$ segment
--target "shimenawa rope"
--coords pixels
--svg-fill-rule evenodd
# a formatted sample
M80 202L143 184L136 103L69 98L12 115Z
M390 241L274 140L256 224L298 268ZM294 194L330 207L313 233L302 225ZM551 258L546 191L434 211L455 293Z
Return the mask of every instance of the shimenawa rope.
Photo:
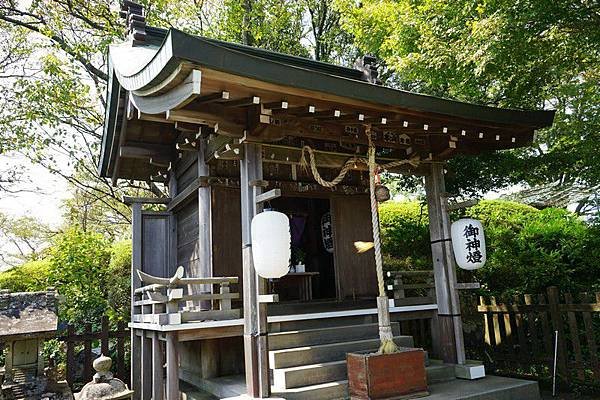
M395 353L398 349L393 340L393 332L389 320L388 300L385 291L385 285L383 275L383 267L378 215L378 205L375 193L375 176L377 172L377 168L387 169L406 164L417 166L420 160L416 158L395 161L379 166L377 165L375 160L376 150L371 138L371 130L369 125L366 130L369 142L368 159L360 157L352 157L347 160L342 167L339 174L332 181L327 181L322 178L317 168L315 157L314 150L308 146L302 147L302 155L300 163L305 168L308 164L315 179L321 186L328 187L333 187L340 183L351 169L355 167L358 162L369 166L370 198L375 257L379 294L378 304L384 307L383 314L388 315L385 319L379 321L379 333L381 344L378 352L384 354ZM305 152L309 153L310 163L307 163Z

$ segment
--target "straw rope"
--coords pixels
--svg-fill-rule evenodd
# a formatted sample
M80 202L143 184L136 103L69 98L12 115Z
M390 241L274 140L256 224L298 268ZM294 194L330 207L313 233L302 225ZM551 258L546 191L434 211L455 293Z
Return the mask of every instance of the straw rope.
M376 162L376 149L372 142L370 125L366 127L366 132L369 142L368 155L368 159L361 157L354 156L346 160L339 173L333 180L329 181L324 180L318 170L315 158L315 151L308 146L303 146L300 164L304 167L310 166L311 171L316 181L322 186L330 188L335 186L341 182L347 174L357 163L361 163L369 167L369 180L370 194L371 216L373 235L373 246L374 250L379 294L378 303L378 307L381 307L379 325L379 333L381 344L378 352L384 354L395 353L398 349L393 340L393 333L390 322L387 296L385 292L379 223L378 208L378 204L375 193L375 177L379 169L388 169L402 165L409 164L415 167L419 165L420 160L417 156L411 159L393 161L379 166ZM307 162L305 153L308 153L310 162Z

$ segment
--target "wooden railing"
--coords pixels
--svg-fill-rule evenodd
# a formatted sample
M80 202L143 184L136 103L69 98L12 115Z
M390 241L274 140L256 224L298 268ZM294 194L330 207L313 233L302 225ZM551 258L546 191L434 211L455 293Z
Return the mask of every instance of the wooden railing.
M424 270L420 271L387 271L388 283L388 288L390 293L390 297L393 297L395 305L399 306L425 304L432 304L436 302L435 293L435 285L433 271L429 270Z
M241 309L232 309L231 301L240 297L238 293L230 293L230 285L238 282L238 277L188 278L184 278L184 267L179 267L173 277L167 278L156 277L137 270L138 275L141 281L145 286L135 289L133 302L134 308L133 322L163 325L178 324L195 321L212 320L219 320L241 318ZM213 286L212 290L207 290L208 293L193 293L193 288L201 285ZM213 289L218 285L218 290Z
M584 293L574 296L570 293L560 294L556 287L549 287L546 294L516 296L509 302L501 302L493 297L486 298L480 297L478 311L484 318L484 336L486 351L492 361L500 366L505 365L527 369L539 367L537 371L552 371L555 339L555 332L558 331L557 364L559 377L566 381L574 381L596 384L600 383L600 356L598 352L598 345L600 338L600 293L590 294Z
M68 325L66 329L56 333L56 339L66 344L66 377L67 381L72 388L74 384L83 384L91 381L93 374L92 363L96 356L92 354L92 349L99 341L101 354L110 356L113 360L113 371L116 377L129 384L129 369L126 363L126 345L130 339L130 334L124 322L119 322L116 330L109 329L109 321L107 316L103 316L101 322L101 327L100 331L93 331L90 323L85 324L84 331L76 334L74 325ZM81 349L84 359L78 359L77 355Z

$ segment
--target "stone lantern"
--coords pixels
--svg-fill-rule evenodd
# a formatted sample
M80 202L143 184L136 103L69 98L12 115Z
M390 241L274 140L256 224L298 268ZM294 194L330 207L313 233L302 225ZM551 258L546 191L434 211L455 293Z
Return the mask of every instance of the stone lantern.
M114 378L110 370L112 363L112 358L102 355L93 361L93 367L96 371L92 381L88 383L82 388L81 392L75 394L75 400L104 400L131 399L134 392L128 389L125 383L118 378Z

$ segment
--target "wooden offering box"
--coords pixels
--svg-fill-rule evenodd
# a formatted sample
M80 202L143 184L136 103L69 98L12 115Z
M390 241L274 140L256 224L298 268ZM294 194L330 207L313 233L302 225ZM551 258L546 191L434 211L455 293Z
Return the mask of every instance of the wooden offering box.
M398 353L388 354L366 353L347 353L347 364L348 372L349 392L351 400L396 400L428 396L424 350L415 348L401 348Z

